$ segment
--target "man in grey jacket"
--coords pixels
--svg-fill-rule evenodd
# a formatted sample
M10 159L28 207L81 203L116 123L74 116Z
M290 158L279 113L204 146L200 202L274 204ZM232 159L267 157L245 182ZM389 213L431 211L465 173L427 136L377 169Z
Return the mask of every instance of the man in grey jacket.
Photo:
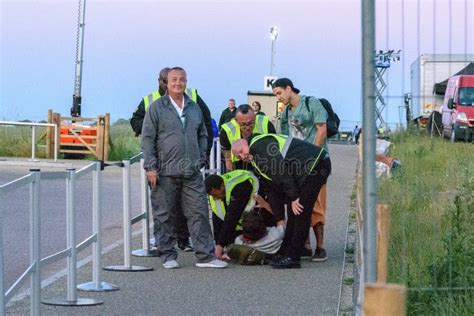
M180 203L187 220L188 226L198 262L196 267L225 268L227 263L215 258L213 237L209 221L209 216L203 179L200 173L200 168L206 163L207 134L203 119L203 114L197 105L184 93L187 80L185 70L179 67L174 67L168 72L167 94L152 103L145 116L142 132L142 149L144 156L148 182L152 188L151 198L155 223L158 228L155 235L160 257L164 267L169 269L178 268L175 234L176 210L175 203Z

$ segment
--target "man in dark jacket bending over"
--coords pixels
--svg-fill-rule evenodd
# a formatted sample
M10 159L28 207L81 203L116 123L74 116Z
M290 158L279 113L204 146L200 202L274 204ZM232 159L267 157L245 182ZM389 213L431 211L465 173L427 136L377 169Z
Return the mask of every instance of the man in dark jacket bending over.
M328 154L324 149L307 142L284 135L274 134L252 135L249 140L243 139L236 141L232 146L232 153L241 160L251 163L254 169L254 173L262 178L269 189L267 193L269 202L277 221L284 219L284 205L288 200L289 204L287 228L282 246L277 256L271 264L273 268L300 268L300 258L303 247L309 233L312 208L321 188L326 182L331 170L331 164Z

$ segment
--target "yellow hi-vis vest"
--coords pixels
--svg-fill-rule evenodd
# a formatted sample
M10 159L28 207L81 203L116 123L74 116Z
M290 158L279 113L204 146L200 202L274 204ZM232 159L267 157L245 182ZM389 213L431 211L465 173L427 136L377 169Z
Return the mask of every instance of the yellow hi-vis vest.
M225 194L226 204L229 205L231 198L231 194L235 186L248 180L249 180L252 185L252 193L248 201L243 213L251 211L255 205L255 201L253 197L259 190L259 184L258 179L254 176L252 172L245 170L235 170L222 175L220 176L223 178L225 189ZM219 219L224 220L226 214L226 210L225 206L224 201L220 200L216 200L210 195L208 196L210 205L212 211ZM236 230L242 230L242 217L236 227Z
M151 103L152 103L160 98L161 96L158 90L157 90L155 91L154 91L150 94L144 97L143 98L145 108L145 112L147 111ZM195 102L197 102L197 90L193 88L186 88L185 93Z
M241 139L240 127L235 119L230 119L232 120L222 125L222 129L226 132L230 145L231 145L237 140ZM268 134L268 130L269 120L268 116L264 115L256 115L254 127L252 133L255 134ZM232 162L238 161L238 158L231 153Z

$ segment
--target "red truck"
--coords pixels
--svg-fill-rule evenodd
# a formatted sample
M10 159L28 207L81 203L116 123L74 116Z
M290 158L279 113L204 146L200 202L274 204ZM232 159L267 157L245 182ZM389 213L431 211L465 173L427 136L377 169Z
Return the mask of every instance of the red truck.
M457 75L449 78L444 98L443 104L441 108L443 131L444 136L449 137L452 142L459 139L468 142L473 140L474 132L474 75Z

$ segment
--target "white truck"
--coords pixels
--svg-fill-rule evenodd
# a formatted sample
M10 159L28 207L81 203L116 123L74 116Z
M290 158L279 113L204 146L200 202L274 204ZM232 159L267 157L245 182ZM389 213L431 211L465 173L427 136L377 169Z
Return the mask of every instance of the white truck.
M434 111L439 109L443 103L444 94L436 94L434 90L434 85L447 79L461 70L474 60L474 54L422 54L411 64L411 96L405 95L406 102L411 98L410 114L412 120L420 127L427 127L430 117Z

